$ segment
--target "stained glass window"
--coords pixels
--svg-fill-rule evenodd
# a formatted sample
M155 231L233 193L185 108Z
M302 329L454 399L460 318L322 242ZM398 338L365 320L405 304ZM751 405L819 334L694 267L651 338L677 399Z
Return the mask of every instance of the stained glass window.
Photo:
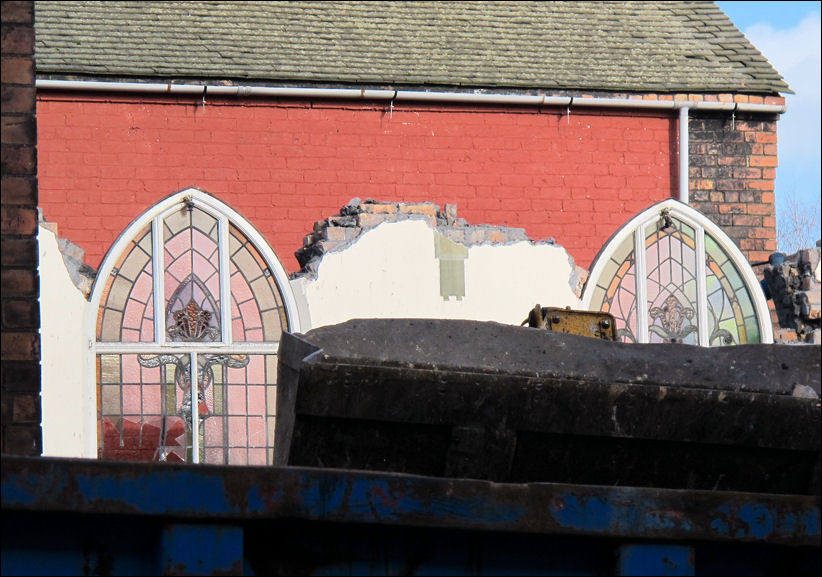
M723 232L700 213L675 200L666 200L644 212L625 225L603 249L594 264L583 295L583 303L588 309L609 312L615 316L618 339L624 342L681 343L708 346L730 345L773 341L767 305L752 270L741 254Z
M99 302L95 347L98 398L99 453L102 458L231 464L271 464L273 456L278 341L283 330L296 330L290 295L280 287L287 286L287 276L272 252L260 250L265 241L232 211L205 193L192 189L167 200L127 230L104 261L92 302Z

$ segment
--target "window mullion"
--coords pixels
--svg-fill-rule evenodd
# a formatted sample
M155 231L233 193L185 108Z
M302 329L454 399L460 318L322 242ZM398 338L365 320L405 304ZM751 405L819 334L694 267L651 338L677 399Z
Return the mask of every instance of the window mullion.
M219 217L218 236L219 273L221 306L221 324L223 328L222 339L225 344L229 345L233 342L231 306L231 275L229 257L229 226L227 218L224 216Z
M200 463L199 452L199 382L197 352L190 352L190 393L191 413L192 463Z
M637 320L637 342L642 343L648 343L649 339L646 266L645 239L645 226L640 226L635 230L634 236L635 269Z
M159 345L164 345L166 341L165 320L164 290L165 270L164 262L163 225L162 218L158 216L153 219L152 224L152 251L153 273L154 309L154 328L155 342Z
M696 225L695 230L696 271L695 271L697 283L697 313L698 335L698 344L702 346L710 346L708 327L707 298L707 290L706 259L704 229L702 226Z

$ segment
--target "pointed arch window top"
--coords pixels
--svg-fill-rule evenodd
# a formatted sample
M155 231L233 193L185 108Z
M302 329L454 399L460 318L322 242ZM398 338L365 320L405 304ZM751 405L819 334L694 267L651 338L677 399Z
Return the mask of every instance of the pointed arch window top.
M103 262L92 295L92 303L98 305L96 339L97 343L151 343L160 346L167 342L218 343L278 341L281 330L299 331L299 321L286 272L261 235L235 211L212 196L197 189L186 189L164 200L138 218L115 242Z
M674 199L668 199L651 207L631 220L616 233L596 258L583 294L583 305L590 310L608 311L615 316L619 339L626 342L670 342L709 346L769 342L773 339L768 308L756 277L747 261L731 240L709 219L694 209Z

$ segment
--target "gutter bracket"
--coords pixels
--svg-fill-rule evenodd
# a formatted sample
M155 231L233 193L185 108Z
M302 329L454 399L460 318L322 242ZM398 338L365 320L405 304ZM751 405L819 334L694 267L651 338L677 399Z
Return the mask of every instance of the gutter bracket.
M397 89L396 91L395 89L394 94L389 103L389 119L391 119L393 115L393 104L397 97L398 93Z

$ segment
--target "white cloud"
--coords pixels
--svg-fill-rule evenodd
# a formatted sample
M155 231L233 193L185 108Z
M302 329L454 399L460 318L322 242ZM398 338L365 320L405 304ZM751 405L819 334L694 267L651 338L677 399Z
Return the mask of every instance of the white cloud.
M790 163L799 162L811 162L818 166L820 161L820 118L822 77L820 71L822 60L820 45L820 16L818 12L805 17L796 27L788 29L775 29L767 24L756 24L743 31L747 37L782 75L796 94L787 96L788 111L782 117L779 123L779 149L780 159Z

